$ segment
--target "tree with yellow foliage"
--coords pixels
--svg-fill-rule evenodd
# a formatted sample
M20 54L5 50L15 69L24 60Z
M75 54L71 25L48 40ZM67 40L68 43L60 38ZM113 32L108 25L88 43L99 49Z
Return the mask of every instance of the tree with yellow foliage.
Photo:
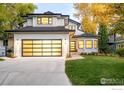
M85 32L90 33L96 34L97 29L99 25L100 24L102 23L108 26L112 20L111 20L113 13L111 12L114 12L110 10L112 10L112 6L111 8L110 4L102 4L92 3L94 4L87 3L83 4L85 3L77 3L79 4L74 4L74 7L77 11L78 12L74 15L82 20L83 21L81 21L83 29Z

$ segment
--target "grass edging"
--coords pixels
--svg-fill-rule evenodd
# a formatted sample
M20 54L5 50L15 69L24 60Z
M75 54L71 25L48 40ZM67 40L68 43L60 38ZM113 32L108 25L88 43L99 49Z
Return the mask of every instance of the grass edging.
M0 57L0 61L5 61L5 59L1 58Z

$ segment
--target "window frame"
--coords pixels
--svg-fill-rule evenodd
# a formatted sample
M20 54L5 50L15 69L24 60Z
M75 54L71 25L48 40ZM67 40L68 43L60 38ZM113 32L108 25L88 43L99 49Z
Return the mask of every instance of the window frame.
M70 47L69 48L70 52L76 52L77 51L76 48L76 41L70 41L69 45ZM72 49L71 46L72 48L71 42L74 42L74 50L70 50Z
M53 22L52 17L37 17L37 24L40 25L42 24L43 25L52 25ZM43 24L43 21L42 23L42 18L48 18L48 24ZM50 20L51 18L51 22L50 24ZM40 20L41 21L38 20L39 18ZM39 21L39 22L38 23L38 21Z
M78 48L80 49L84 49L84 40L79 40L78 43ZM80 45L79 42L82 41L83 41L83 48L81 48L79 47L81 44Z
M8 46L8 40L3 40L3 46Z
M96 40L95 39L93 45L96 50L98 47L98 40ZM95 44L95 40L96 42L96 44ZM95 45L97 46L95 48Z
M69 23L69 19L68 18L64 18L64 24L66 27Z
M93 40L85 40L85 48L88 49L92 49L93 48ZM87 48L87 42L90 41L92 42L91 46L92 44L92 47L91 48Z

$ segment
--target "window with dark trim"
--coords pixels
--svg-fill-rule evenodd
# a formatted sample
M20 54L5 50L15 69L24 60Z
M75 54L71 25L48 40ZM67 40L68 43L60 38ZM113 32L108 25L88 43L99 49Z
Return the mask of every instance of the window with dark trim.
M94 48L98 48L98 40L94 40Z
M37 20L37 24L44 24L42 25L52 24L52 18L50 17L38 17Z
M124 44L123 43L121 44L117 44L117 49L124 48Z
M78 47L80 48L84 48L84 40L80 40L78 43Z
M93 46L93 41L91 40L86 40L85 44L86 42L86 48L92 48Z
M3 46L8 46L8 40L3 40Z
M70 41L70 50L71 52L75 52L76 50L76 41Z

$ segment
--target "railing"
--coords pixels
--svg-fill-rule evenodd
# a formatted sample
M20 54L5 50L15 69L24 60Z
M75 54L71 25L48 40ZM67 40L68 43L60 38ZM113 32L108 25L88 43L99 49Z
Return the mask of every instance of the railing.
M124 40L124 38L122 37L118 37L117 36L116 41Z

